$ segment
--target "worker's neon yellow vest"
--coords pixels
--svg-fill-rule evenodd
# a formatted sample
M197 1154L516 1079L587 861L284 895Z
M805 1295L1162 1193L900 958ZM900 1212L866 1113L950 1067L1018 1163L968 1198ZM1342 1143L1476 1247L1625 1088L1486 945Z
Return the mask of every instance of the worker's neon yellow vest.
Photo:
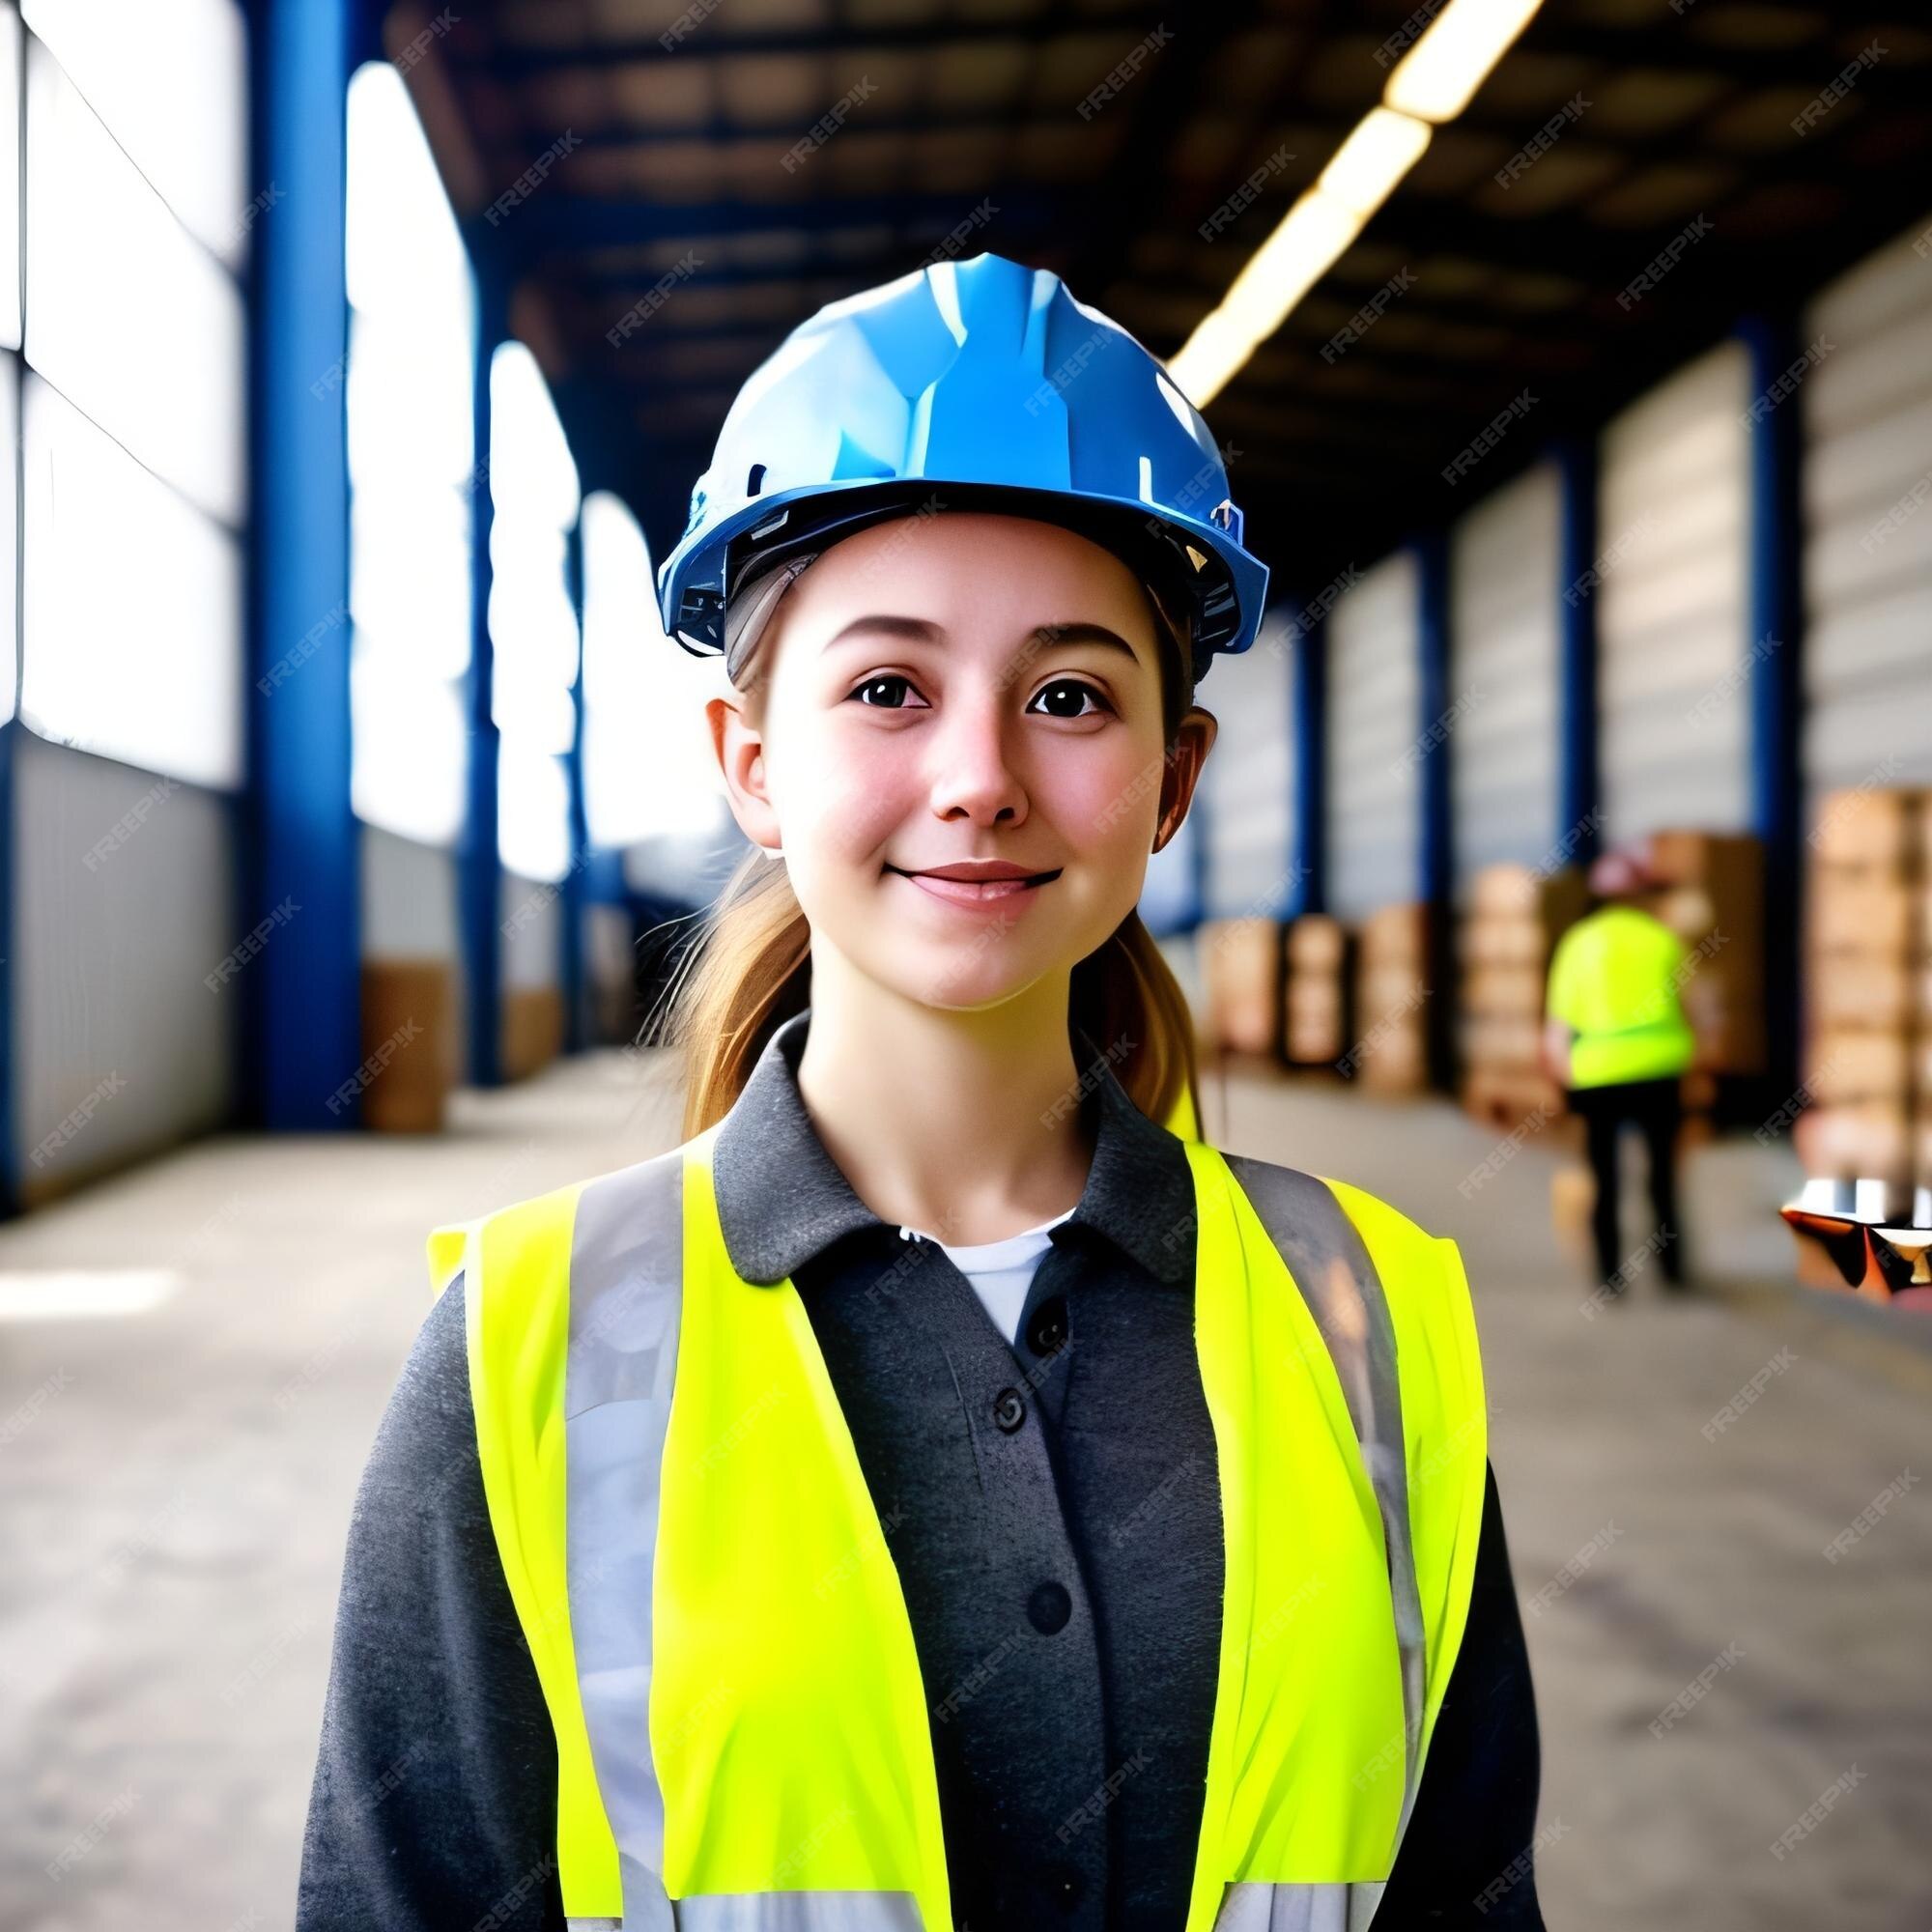
M844 1932L948 1932L952 1923L926 1692L898 1577L810 1321L793 1284L752 1285L731 1268L712 1191L714 1126L669 1153L431 1235L433 1286L464 1276L469 1372L486 1495L504 1570L556 1730L558 1872L572 1924ZM1476 1332L1459 1254L1371 1196L1185 1141L1195 1193L1196 1348L1216 1444L1226 1559L1220 1667L1188 1932L1285 1923L1366 1926L1390 1871L1465 1622L1485 1487L1486 1427Z

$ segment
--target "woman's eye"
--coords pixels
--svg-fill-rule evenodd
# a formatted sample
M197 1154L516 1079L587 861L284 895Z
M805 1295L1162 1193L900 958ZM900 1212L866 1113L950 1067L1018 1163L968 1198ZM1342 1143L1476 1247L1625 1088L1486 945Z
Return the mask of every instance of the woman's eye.
M902 674L883 674L867 680L856 689L852 696L874 708L904 708L903 696L911 690L910 680ZM867 695L882 693L890 694L883 697L874 697Z
M1102 695L1092 685L1078 681L1063 679L1051 683L1036 695L1035 703L1043 698L1054 702L1046 715L1069 718L1094 714L1078 709L1079 701L1083 696L1095 699L1095 709L1108 708ZM1069 709L1057 708L1069 701L1074 708Z

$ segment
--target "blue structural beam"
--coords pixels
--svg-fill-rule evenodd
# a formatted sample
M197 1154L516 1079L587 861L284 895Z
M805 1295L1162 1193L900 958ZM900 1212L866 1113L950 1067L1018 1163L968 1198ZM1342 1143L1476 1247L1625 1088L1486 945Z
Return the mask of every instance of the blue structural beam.
M493 523L491 366L495 349L508 337L507 287L488 249L472 235L466 237L476 274L478 332L475 348L473 394L474 453L482 479L472 494L471 622L472 654L469 685L469 735L466 823L459 852L459 890L469 1040L469 1080L475 1087L501 1085L503 921L498 832L498 734L493 718L494 660L488 618L492 575L490 541Z
M1326 742L1327 635L1325 614L1305 606L1293 634L1291 644L1291 726L1293 742L1291 861L1294 885L1291 917L1323 912L1326 904Z
M1597 458L1594 442L1567 438L1553 450L1559 479L1558 660L1559 747L1554 850L1576 863L1588 864L1601 847L1602 809L1599 753L1598 640L1598 530Z
M1766 871L1766 1019L1772 1090L1784 1094L1796 1086L1800 1013L1803 779L1800 742L1804 612L1801 575L1803 530L1800 506L1801 402L1779 379L1804 370L1805 359L1797 328L1781 318L1749 317L1739 326L1750 358L1749 393L1753 400L1747 415L1750 486L1747 649L1752 831L1763 843Z
M588 1037L583 938L589 892L588 868L591 855L585 791L584 748L585 703L582 644L584 601L582 529L581 518L568 532L565 569L579 642L577 674L572 689L574 724L572 748L566 758L570 865L564 880L561 900L559 975L563 1008L565 1052L582 1051Z
M250 449L253 532L248 628L248 763L243 878L250 920L286 900L298 907L298 942L267 947L245 977L243 1113L265 1128L311 1131L351 1126L360 1115L351 1083L360 1064L358 831L351 809L350 625L345 391L347 311L344 268L345 100L350 28L348 0L296 0L252 10L253 170L257 189L274 199L252 232Z

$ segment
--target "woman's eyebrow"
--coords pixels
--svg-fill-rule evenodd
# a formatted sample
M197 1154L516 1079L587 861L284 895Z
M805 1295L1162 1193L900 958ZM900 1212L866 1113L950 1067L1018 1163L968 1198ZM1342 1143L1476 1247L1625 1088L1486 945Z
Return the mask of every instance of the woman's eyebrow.
M1037 650L1085 644L1120 651L1133 659L1139 655L1130 643L1107 627L1089 622L1037 625L1022 640L1022 646ZM925 619L900 614L873 613L854 618L828 639L822 650L828 650L861 634L878 633L917 641L941 641L946 634L941 626Z

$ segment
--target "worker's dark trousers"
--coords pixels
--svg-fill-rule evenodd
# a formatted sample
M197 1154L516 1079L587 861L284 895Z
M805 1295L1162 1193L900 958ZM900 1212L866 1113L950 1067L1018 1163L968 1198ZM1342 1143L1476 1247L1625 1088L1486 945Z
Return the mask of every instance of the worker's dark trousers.
M1679 1078L1675 1077L1571 1090L1571 1106L1586 1122L1588 1157L1595 1179L1594 1237L1601 1282L1622 1286L1654 1256L1668 1282L1682 1280L1683 1255L1676 1194L1676 1144L1682 1114ZM1628 1122L1640 1127L1646 1144L1653 1222L1644 1245L1625 1254L1620 1239L1618 1145L1622 1126Z

